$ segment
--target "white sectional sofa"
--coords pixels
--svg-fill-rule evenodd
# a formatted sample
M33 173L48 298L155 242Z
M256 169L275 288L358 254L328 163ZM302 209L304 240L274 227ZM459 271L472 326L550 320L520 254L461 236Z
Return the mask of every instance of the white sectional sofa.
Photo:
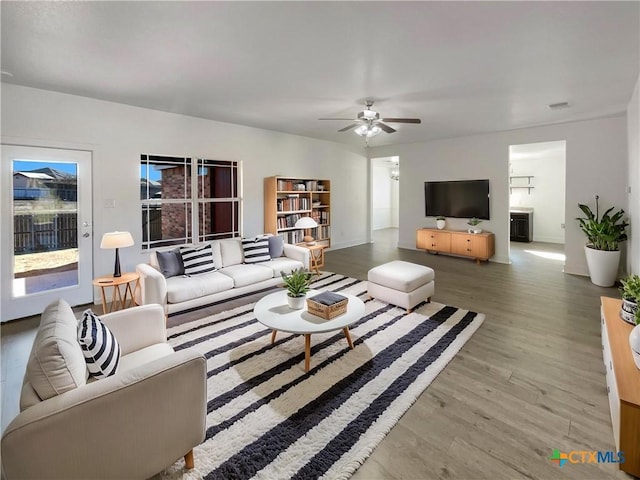
M227 299L252 293L262 289L275 286L282 283L281 272L289 273L293 270L302 267L309 270L310 253L307 248L284 243L284 252L281 256L257 263L245 263L244 253L240 237L210 241L216 271L189 276L182 275L165 278L159 268L156 251L150 253L150 260L148 264L138 264L136 270L140 275L140 288L136 295L138 305L159 304L163 306L167 315L177 312L203 306ZM172 249L162 249L159 251L167 251Z

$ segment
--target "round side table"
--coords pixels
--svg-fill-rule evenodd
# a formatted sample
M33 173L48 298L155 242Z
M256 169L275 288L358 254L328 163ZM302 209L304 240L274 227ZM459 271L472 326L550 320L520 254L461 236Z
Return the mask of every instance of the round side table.
M127 308L127 300L130 295L130 307L135 304L134 292L136 291L139 285L139 274L134 271L129 273L124 273L119 277L107 276L95 278L92 282L94 286L100 287L103 311L104 314L114 311L117 308L123 309ZM111 307L107 309L108 303L106 302L105 287L113 287L111 302ZM123 297L120 287L120 286L125 285ZM131 287L135 281L135 287Z

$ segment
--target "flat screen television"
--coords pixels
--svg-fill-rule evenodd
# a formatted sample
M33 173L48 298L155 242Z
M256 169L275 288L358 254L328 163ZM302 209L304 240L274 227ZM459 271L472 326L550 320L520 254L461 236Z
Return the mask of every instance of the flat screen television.
M489 180L481 180L441 181L424 182L426 216L440 216L460 218L475 218L486 220L490 220Z

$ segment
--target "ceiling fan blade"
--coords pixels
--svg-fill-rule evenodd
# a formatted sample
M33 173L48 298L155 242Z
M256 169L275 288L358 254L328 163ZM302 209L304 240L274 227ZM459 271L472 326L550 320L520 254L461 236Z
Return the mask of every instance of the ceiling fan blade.
M350 125L339 130L337 131L339 132L343 132L351 129L360 125L360 123L354 123Z
M384 118L381 120L385 122L396 123L405 123L420 124L422 120L415 118Z
M393 133L397 131L393 128L381 122L376 122L375 125L376 125L381 128L381 129L387 133Z
M348 121L352 121L355 119L351 118L320 118L317 120L333 120Z

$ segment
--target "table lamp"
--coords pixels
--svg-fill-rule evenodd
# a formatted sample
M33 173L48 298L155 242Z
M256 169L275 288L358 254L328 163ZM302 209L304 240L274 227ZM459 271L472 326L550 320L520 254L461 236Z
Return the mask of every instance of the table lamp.
M310 235L310 229L315 228L319 225L317 223L313 218L306 216L307 217L302 217L295 223L295 227L298 228L305 229L305 235L302 240L308 245L315 245L314 237Z
M121 275L119 256L119 248L133 246L134 244L133 238L129 232L122 232L117 231L106 233L103 235L100 248L105 249L115 249L115 263L113 277L120 277Z

